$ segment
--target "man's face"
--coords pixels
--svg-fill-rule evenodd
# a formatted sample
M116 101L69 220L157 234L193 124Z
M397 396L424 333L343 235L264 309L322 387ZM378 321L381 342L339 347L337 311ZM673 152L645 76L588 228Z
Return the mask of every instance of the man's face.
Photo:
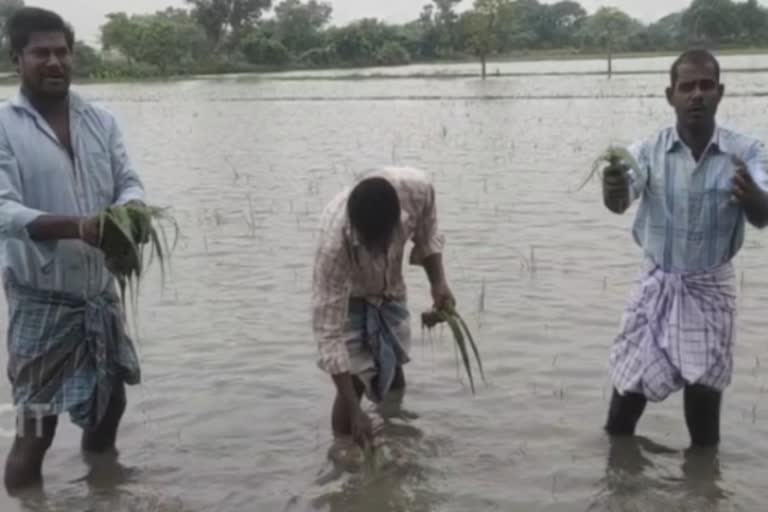
M695 128L711 126L714 122L720 102L724 93L724 86L719 83L715 67L712 63L696 64L683 62L678 67L677 82L667 89L667 97L670 105L676 110L679 125Z
M72 52L67 42L64 32L36 32L31 35L29 43L20 54L14 55L17 69L25 89L41 99L64 99L68 94L71 82L72 62Z

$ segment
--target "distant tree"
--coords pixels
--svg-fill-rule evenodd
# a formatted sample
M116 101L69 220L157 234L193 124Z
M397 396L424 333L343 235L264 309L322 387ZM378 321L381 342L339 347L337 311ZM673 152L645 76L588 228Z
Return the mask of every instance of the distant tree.
M77 41L75 45L74 54L74 72L76 76L89 77L98 75L103 66L103 60L97 51L82 41Z
M458 20L459 18L456 12L456 7L462 0L433 0L436 10L433 17L434 25L436 31L437 47L437 52L449 52L454 49L455 45Z
M319 45L322 40L321 30L329 23L332 13L332 8L330 4L313 0L304 3L300 0L284 0L275 7L274 34L282 43L287 48L294 52L301 53Z
M688 34L688 40L695 42L722 42L734 39L740 30L739 12L736 4L730 0L695 0L683 16L683 24Z
M8 20L16 11L24 6L24 0L0 0L0 45L6 57L8 54L9 43L7 39L6 25Z
M768 10L758 4L757 0L749 0L743 3L737 4L737 12L738 24L742 31L741 36L745 43L752 45L757 45L768 41Z
M547 42L546 46L557 48L565 47L575 43L575 34L579 26L587 18L587 13L583 7L575 1L566 0L550 5L545 5L542 11L542 18L538 26L538 30L537 35L540 42Z
M273 0L185 0L193 7L192 14L197 23L201 26L216 49L220 48L228 36L231 40L232 44L236 46L242 35L258 21L263 12L271 8Z
M462 17L462 21L465 37L466 48L481 60L481 77L486 80L487 58L497 50L497 39L496 34L498 21L500 14L509 4L509 0L475 0L474 9L468 12Z
M644 29L642 24L619 9L607 7L602 7L594 14L586 19L582 27L582 39L589 47L606 51L608 62L608 74L612 75L612 58L614 52L627 48L632 37Z
M283 43L277 40L266 37L257 32L253 32L245 36L241 44L242 52L250 64L273 65L281 65L290 61L290 53Z
M102 44L105 50L116 50L130 60L156 66L163 74L171 71L182 72L207 56L208 52L208 42L204 32L194 21L186 11L171 9L152 15L134 15L129 17L124 13L114 13L107 15L108 22L102 27Z

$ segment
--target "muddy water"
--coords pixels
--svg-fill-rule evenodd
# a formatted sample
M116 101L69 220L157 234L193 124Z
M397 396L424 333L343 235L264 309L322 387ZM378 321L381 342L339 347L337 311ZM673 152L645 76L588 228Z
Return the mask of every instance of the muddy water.
M144 386L130 390L130 406L121 434L119 462L83 460L77 451L78 431L65 420L45 465L46 491L15 500L0 496L0 510L268 511L544 511L761 510L766 499L764 462L768 456L768 408L765 383L768 272L764 266L766 235L749 230L747 246L738 259L740 306L736 376L723 409L723 444L717 460L685 455L687 438L679 396L649 408L640 425L643 440L611 446L600 432L607 405L606 356L640 258L629 232L632 216L612 216L601 207L597 186L573 193L596 153L612 142L627 143L671 122L671 114L662 96L667 77L662 73L641 75L508 77L482 82L476 79L264 80L234 78L161 84L91 85L79 89L88 97L102 102L120 116L129 146L155 203L172 205L184 232L164 291L150 278L142 291L138 338L145 374ZM449 336L416 339L406 407L421 418L384 427L384 459L377 473L350 472L329 462L331 382L316 369L309 322L310 269L317 213L339 188L367 167L392 163L419 166L435 176L442 227L448 238L446 261L455 294L481 345L488 381L474 397L459 377ZM726 72L729 97L724 103L720 120L735 128L768 138L765 74ZM407 269L414 313L428 306L428 293L421 270ZM7 451L13 421L10 406L0 409L0 450ZM11 393L3 380L0 395L8 403ZM665 60L647 63L651 69L664 70ZM746 65L761 66L760 58L747 59Z

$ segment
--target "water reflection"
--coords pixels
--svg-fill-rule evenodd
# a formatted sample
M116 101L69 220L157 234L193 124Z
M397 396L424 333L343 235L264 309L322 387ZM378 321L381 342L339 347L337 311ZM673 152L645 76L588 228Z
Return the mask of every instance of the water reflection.
M721 486L721 475L718 449L689 449L682 451L673 449L643 437L630 437L609 439L609 451L605 474L600 483L600 492L589 511L625 511L680 510L716 511L730 496ZM670 461L681 456L683 460L680 466L681 476L670 475Z
M362 510L369 512L426 512L435 510L442 501L430 482L430 475L433 471L425 465L426 459L436 456L436 448L429 441L422 430L410 423L417 416L391 403L384 408L377 408L376 446L374 461L366 460L361 450L348 440L338 439L329 450L327 467L315 483L319 487L329 488L311 500L309 510L329 512L350 512ZM295 510L296 503L292 503L286 510Z
M83 502L88 504L87 512L111 512L115 511L126 512L172 512L191 511L179 499L166 497L144 481L146 475L138 468L126 466L119 462L117 453L106 455L83 455L83 461L88 469L84 476L66 482L66 490L59 488L49 490L45 485L23 491L14 498L18 505L20 512L70 512L74 510L82 510Z
M682 467L685 489L690 498L695 498L702 501L711 507L716 508L719 502L729 499L729 493L721 487L722 477L719 452L715 449L690 449L685 452L685 457Z

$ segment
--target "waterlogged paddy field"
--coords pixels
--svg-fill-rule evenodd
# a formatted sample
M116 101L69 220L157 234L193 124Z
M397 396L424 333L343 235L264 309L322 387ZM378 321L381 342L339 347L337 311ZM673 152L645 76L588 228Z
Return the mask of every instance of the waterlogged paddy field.
M142 291L139 342L145 374L144 386L130 390L130 406L121 434L119 464L86 465L77 451L78 432L65 420L45 465L46 490L20 501L0 496L0 510L65 511L435 511L761 511L767 499L765 461L768 457L768 404L766 392L768 273L764 264L768 234L750 230L746 247L737 261L740 283L737 371L723 409L723 444L717 461L687 456L681 396L649 408L639 430L648 440L611 446L601 433L609 392L606 374L607 353L641 257L630 236L631 215L616 217L603 209L596 183L572 193L594 158L608 143L625 143L649 134L673 120L663 96L669 59L617 61L616 70L659 71L639 74L501 77L484 82L472 77L329 80L326 72L313 77L228 78L152 84L90 85L80 89L85 96L103 103L120 117L128 144L155 203L173 206L184 235L173 262L173 273L164 292L150 277ZM455 355L448 335L416 340L406 407L422 417L387 427L382 438L389 456L377 474L339 472L326 457L331 444L328 415L333 393L331 382L316 369L309 320L311 264L317 215L327 200L357 173L380 163L419 166L435 176L442 227L448 239L446 262L460 308L478 338L489 379L474 398L458 376ZM765 67L765 57L723 58L728 95L720 119L731 127L768 139L768 74L732 70ZM602 62L504 64L503 73L601 69ZM408 269L412 309L416 314L429 305L426 281L420 269ZM14 418L9 404L0 413L0 451L7 452ZM455 69L438 66L389 73L450 73ZM10 389L2 380L0 397L10 403Z

